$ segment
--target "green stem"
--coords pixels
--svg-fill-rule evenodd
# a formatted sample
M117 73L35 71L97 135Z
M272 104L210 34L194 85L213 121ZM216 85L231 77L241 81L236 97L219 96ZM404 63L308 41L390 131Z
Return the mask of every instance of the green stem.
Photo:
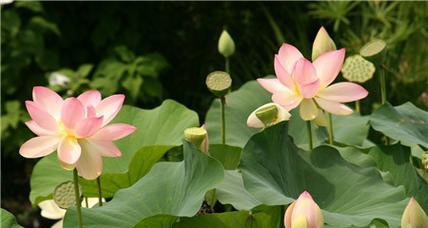
M333 145L334 140L333 125L332 119L332 115L330 112L328 115L328 124L329 140L329 144Z
M102 195L101 184L100 177L97 177L96 181L97 181L98 192L99 206L101 207L103 205L102 200Z
M386 101L386 89L385 72L383 64L381 67L382 69L380 76L381 95L381 102L383 105Z
M211 204L210 202L211 208L213 211L214 209L214 207L217 200L216 197L216 189L215 188L211 191L213 191L212 200Z
M81 205L81 200L79 190L79 183L77 169L75 169L73 170L74 182L75 198L76 204L77 218L78 226L79 228L83 228L82 222Z
M361 113L360 101L358 100L356 101L355 102L355 108L356 112Z
M225 98L224 96L220 98L221 100L221 132L222 144L226 144L226 131L225 114Z
M229 58L225 58L225 70L229 75L230 73L230 67Z
M307 125L308 138L309 142L309 149L312 150L313 150L313 143L312 134L311 123L310 121L306 121Z
M89 208L88 199L88 197L84 197L85 201L86 208Z

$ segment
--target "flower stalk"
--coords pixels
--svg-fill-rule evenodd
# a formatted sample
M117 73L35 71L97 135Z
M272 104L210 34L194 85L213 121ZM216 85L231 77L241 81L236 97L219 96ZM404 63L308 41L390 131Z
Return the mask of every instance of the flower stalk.
M224 96L220 98L221 102L221 132L222 144L226 144L226 131L225 114L225 106L226 100Z
M329 140L329 144L333 145L334 141L334 134L333 129L332 114L330 113L328 113L328 126Z
M76 203L77 219L78 226L79 228L83 228L82 220L81 207L81 201L79 189L79 183L77 169L74 169L73 172L74 181L75 199Z
M98 176L96 180L97 184L98 192L99 206L102 206L103 205L102 198L102 192L101 185L100 176Z
M309 148L312 152L313 148L313 143L312 134L311 123L310 121L306 121L307 126L308 138L309 144Z

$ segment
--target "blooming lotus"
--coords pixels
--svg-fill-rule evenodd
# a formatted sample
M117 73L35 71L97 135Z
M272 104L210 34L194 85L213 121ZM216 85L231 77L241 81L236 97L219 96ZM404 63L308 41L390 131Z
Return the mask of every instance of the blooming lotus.
M305 191L299 197L296 201L289 205L286 211L284 218L284 222L285 228L320 228L324 227L324 219L321 211L319 207L313 200L310 194Z
M342 103L354 101L367 97L368 93L362 86L349 82L341 82L330 85L337 77L341 69L345 55L345 49L343 49L325 52L320 55L312 62L303 57L299 50L290 44L284 43L275 57L274 66L276 75L276 79L257 79L260 85L272 94L272 101L289 110L293 109L300 105L300 116L305 120L314 120L321 112L320 108L335 115L349 115L354 111Z
M56 150L60 162L63 167L67 169L72 169L77 168L78 174L87 179L95 179L102 173L102 156L111 157L116 157L121 156L121 152L112 142L131 134L136 128L127 124L107 124L114 118L121 108L124 100L124 95L114 95L101 100L101 93L95 90L88 91L75 98L73 97L63 100L58 94L46 87L37 86L33 88L33 101L26 101L26 107L31 118L26 124L29 129L37 135L23 144L18 153L27 158L36 158L45 156L50 154Z

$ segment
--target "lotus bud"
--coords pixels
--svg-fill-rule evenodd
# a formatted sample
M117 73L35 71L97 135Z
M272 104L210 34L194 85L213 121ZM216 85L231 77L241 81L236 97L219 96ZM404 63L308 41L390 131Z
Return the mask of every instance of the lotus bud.
M284 218L284 222L285 228L320 228L324 227L324 219L321 210L318 205L314 201L309 193L305 191L300 195L298 199L289 206L286 211Z
M212 93L218 97L224 97L229 91L231 87L232 81L232 80L229 74L225 72L221 71L214 71L207 76L206 80L206 84L208 88Z
M319 56L325 52L336 50L336 46L334 42L328 34L324 27L321 27L319 30L313 43L312 54L312 61L313 61Z
M404 228L426 228L428 225L428 220L427 216L424 211L415 199L412 197L406 207L403 214L401 221L401 227Z
M252 128L263 128L268 127L289 119L291 115L288 111L281 106L277 104L273 103L268 103L258 108L250 114L250 115L247 120L247 125Z
M200 127L195 127L191 128L187 128L184 132L184 136L185 140L193 144L202 151L206 153L208 152L206 142L207 144L207 132L204 128Z
M233 55L235 51L235 44L232 38L229 33L225 30L224 29L220 36L218 43L218 51L226 58L227 58Z

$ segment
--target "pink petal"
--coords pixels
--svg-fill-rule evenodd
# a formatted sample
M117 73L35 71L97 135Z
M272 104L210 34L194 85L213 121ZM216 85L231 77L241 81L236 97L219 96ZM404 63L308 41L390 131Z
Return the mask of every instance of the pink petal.
M278 79L266 79L261 78L257 79L257 81L263 88L271 93L275 94L276 93L280 93L290 91L289 89L282 84L281 83Z
M294 94L286 93L275 93L277 94L273 94L272 99L273 102L278 104L280 105L287 110L290 110L295 108L299 105L303 98Z
M34 120L30 120L30 121L25 122L26 126L34 133L37 135L42 136L50 135L54 135L55 133L55 132L45 129L39 126Z
M30 101L26 101L26 107L28 111L30 116L37 124L39 126L47 130L52 131L56 131L57 129L57 122L54 117L52 117L49 113L42 109L39 105L34 102Z
M320 85L320 80L317 80L309 84L303 85L302 85L300 89L303 97L306 98L313 98L317 93L319 89Z
M318 77L321 81L321 88L325 88L326 87L333 82L338 75L342 67L345 55L345 50L343 47L342 49L323 53L323 54L318 57L313 63L314 66L316 70L316 73Z
M294 86L294 85L293 81L289 72L287 72L281 64L278 55L275 55L274 67L275 71L277 77L280 82L291 90L293 90Z
M338 102L331 101L323 99L324 98L315 97L315 99L318 105L324 110L330 113L338 115L349 115L354 111L345 105Z
M292 71L296 62L301 58L303 58L303 56L297 48L289 44L285 43L280 47L278 54L280 63L290 75Z
M96 117L97 115L96 110L94 106L90 106L86 108L86 117L89 118Z
M76 164L76 167L80 176L84 177L86 179L91 180L95 179L101 175L103 167L103 163L102 159L101 154L96 151L94 151L90 148L87 148L87 147L86 143L82 143L82 152L80 157Z
M101 117L95 117L87 118L80 120L77 124L75 128L75 133L81 138L89 137L90 136L97 132L100 128L102 124L103 120L103 119L102 115Z
M300 105L299 113L302 119L306 121L313 120L317 117L318 113L318 109L313 99L303 99Z
M118 95L113 95L108 97L104 99L96 106L97 116L104 116L104 120L103 125L104 126L110 122L117 114L120 110L124 101L125 97L125 96L121 94L116 94Z
M295 207L295 202L294 202L288 206L284 216L284 222L285 228L292 228L291 221L291 219L293 211L294 205Z
M91 140L84 140L84 145L85 149L94 153L96 152L101 154L102 156L109 157L118 157L122 156L120 151L117 147L112 141L107 141L95 140L89 139Z
M64 102L61 112L61 120L62 122L67 128L72 129L75 127L77 123L85 117L85 110L83 105L82 104L77 98L71 97L72 98L67 98Z
M291 217L292 222L302 216L306 219L307 225L307 227L311 227L316 228L323 227L324 223L324 221L322 213L320 208L319 207L309 194L309 193L305 192L307 193L302 193L296 201L293 210L292 219Z
M91 106L95 107L100 103L101 99L101 95L99 91L95 90L89 90L79 95L77 98L82 104L85 107L89 107Z
M58 151L58 159L64 163L69 164L75 164L78 160L81 154L81 148L79 144L76 139L67 137L64 137L61 141L58 146L57 153Z
M336 83L320 91L320 92L316 95L327 100L335 101L340 102L349 102L359 100L366 97L368 95L368 91L361 86L355 83L347 82L339 82L341 83Z
M57 147L59 140L59 138L55 136L40 136L38 137L32 138L24 143L20 148L19 152L21 156L28 158L36 158L45 156L53 152L54 152Z
M301 93L303 97L308 98L312 98L317 93L319 86L320 83L318 77L317 77L315 69L311 62L303 58L299 59L301 60L298 60L295 66L293 71L293 75L299 87Z
M39 106L45 110L52 116L57 119L59 119L60 115L61 108L63 101L63 100L57 93L46 87L38 86L34 86L33 89L32 93L34 102L38 104Z
M98 132L91 137L91 139L98 140L114 141L122 138L134 132L136 129L134 126L126 124L112 124L107 126L106 126L98 131Z

